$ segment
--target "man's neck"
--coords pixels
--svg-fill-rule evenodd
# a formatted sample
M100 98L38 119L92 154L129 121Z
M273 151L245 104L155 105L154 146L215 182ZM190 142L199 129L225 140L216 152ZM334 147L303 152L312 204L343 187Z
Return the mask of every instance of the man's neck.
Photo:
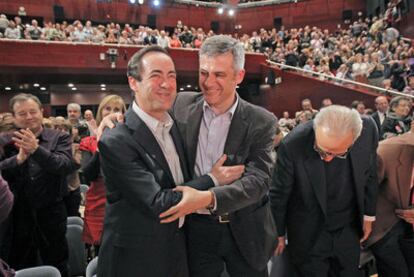
M213 111L216 115L220 115L228 111L233 105L236 102L237 98L236 94L234 94L234 98L230 101L223 102L218 104L219 105L211 106L210 106Z

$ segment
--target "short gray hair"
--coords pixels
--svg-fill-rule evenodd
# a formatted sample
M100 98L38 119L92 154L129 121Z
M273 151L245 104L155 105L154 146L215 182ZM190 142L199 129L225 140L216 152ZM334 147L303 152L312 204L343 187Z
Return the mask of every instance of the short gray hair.
M233 67L236 72L244 68L245 58L245 52L242 44L237 40L226 35L217 35L209 38L205 40L201 46L199 53L200 57L204 55L210 57L219 56L217 55L225 54L230 52L233 56Z
M321 109L319 113L315 116L314 123L314 130L321 127L328 131L328 134L335 136L343 136L349 134L349 132L352 132L354 141L360 136L362 129L362 120L360 114L356 111L344 106L336 105L332 105Z
M73 109L76 110L81 111L81 106L77 103L69 103L67 106L67 111L69 111L69 109Z

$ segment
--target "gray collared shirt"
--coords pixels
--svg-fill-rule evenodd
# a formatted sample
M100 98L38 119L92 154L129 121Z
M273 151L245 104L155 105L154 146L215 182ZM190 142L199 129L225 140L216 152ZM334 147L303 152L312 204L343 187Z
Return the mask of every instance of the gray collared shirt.
M236 93L236 100L229 110L222 114L216 115L208 104L209 103L204 102L203 107L203 117L200 126L195 164L195 172L196 176L201 176L210 172L213 166L222 155L223 155L225 143L229 132L231 121L239 101L238 95ZM216 186L218 185L217 181L211 176Z

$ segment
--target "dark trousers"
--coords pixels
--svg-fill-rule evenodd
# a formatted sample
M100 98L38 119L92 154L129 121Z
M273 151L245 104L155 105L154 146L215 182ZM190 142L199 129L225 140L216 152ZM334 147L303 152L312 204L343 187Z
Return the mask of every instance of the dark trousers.
M294 265L294 270L297 276L306 277L355 277L362 276L362 272L358 269L360 253L359 234L357 227L351 225L332 231L322 230L314 246L309 252L307 260L303 263Z
M230 276L235 277L268 277L268 272L266 268L260 271L253 268L249 265L242 255L237 246L230 229L229 223L220 223L212 217L207 215L199 215L195 214L186 218L186 228L188 255L189 260L190 276L195 277L220 277L226 265L226 269Z
M66 238L66 225L67 221L66 210L63 201L59 202L47 207L39 209L35 211L27 206L27 202L17 201L13 209L12 238L9 260L7 261L12 268L16 270L41 265L50 265L56 267L60 272L63 277L68 276L68 268L67 264L68 256L68 246Z
M79 209L81 200L81 197L80 188L75 189L77 190L69 191L68 194L63 198L66 208L67 212L67 216L76 216L80 217Z
M408 266L400 247L399 239L405 235L407 230L407 224L401 220L380 240L371 246L371 250L376 258L376 264L378 272L378 277L409 277L409 273Z

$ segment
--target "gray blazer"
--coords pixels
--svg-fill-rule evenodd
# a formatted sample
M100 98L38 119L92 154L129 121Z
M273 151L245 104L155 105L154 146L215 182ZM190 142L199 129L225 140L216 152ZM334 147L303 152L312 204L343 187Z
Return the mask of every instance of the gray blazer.
M215 194L217 202L216 214L229 213L230 221L230 228L237 244L243 256L253 268L261 269L265 268L275 248L277 235L269 204L268 195L271 169L273 165L271 156L272 142L276 126L276 118L270 113L262 108L240 99L232 120L227 138L225 143L224 152L228 157L225 163L226 166L244 164L246 168L244 175L233 183L225 186L212 187L211 189ZM200 125L203 114L203 99L202 94L193 92L180 92L173 107L173 114L184 142L189 168L190 176L194 177L194 170Z

